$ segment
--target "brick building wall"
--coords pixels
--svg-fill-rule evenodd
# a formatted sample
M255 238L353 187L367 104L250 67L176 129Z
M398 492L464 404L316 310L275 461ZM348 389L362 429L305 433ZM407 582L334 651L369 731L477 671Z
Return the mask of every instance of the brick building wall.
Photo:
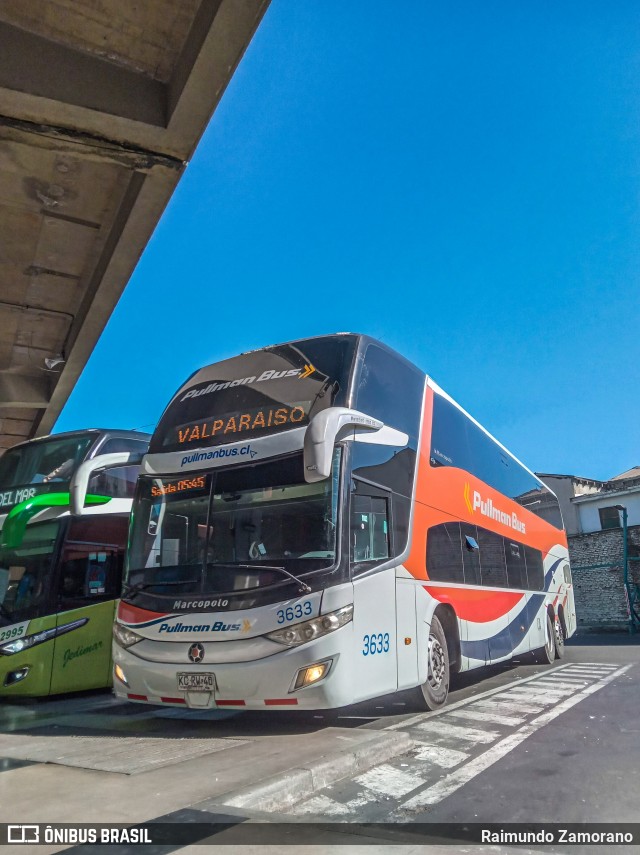
M628 615L623 577L623 529L613 529L568 537L569 551L574 586L578 627L608 627L624 629L628 628ZM628 528L628 557L640 556L640 526L633 526ZM640 581L640 562L632 561L629 565L631 581ZM608 564L605 568L587 569L587 565Z

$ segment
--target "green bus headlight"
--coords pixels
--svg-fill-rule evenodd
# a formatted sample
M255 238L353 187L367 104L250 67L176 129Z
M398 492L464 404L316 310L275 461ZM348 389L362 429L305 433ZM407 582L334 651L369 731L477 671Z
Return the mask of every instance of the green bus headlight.
M55 637L62 635L79 628L88 623L89 618L83 618L75 621L14 640L0 645L0 655L13 655L35 646Z
M0 645L0 654L5 655L12 655L23 651L54 637L58 634L57 627L31 635L25 636L7 643Z

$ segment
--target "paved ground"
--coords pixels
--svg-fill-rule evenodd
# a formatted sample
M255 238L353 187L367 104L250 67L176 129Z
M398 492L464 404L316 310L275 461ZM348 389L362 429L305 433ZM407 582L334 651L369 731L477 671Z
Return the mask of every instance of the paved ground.
M215 840L243 844L244 853L261 844L331 847L365 845L368 854L400 844L403 852L418 851L420 823L588 822L628 822L636 820L640 752L638 639L626 636L583 636L567 648L565 660L550 667L515 663L459 678L446 709L434 714L416 713L405 696L394 696L331 714L287 713L205 713L154 709L115 702L107 693L35 703L4 704L0 712L0 813L3 821L38 822L177 822L191 829L193 843L202 838L196 823L221 822L232 825ZM462 842L451 847L430 846L428 852L510 852L507 846L470 847ZM212 852L204 847L173 844L154 848L154 852ZM577 855L584 847L531 847L513 851L569 851ZM66 846L38 847L40 855ZM265 836L262 820L270 821L271 838ZM96 847L74 847L73 852L96 851Z

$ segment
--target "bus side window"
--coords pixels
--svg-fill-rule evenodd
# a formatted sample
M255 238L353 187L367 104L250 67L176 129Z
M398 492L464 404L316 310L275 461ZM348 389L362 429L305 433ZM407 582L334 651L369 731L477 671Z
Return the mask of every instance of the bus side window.
M478 529L476 526L466 523L461 523L462 547L464 570L464 582L468 585L481 585L481 565Z
M524 545L523 545L506 540L505 547L508 582L510 588L521 589L527 589L528 587Z
M355 571L362 572L369 569L372 562L384 561L390 557L390 550L388 501L385 497L365 494L360 492L352 494L351 503L351 525L350 530L351 560L354 565L366 564ZM362 484L358 490L367 489Z
M481 571L481 585L489 587L507 587L505 548L504 538L494 532L478 527L478 537Z
M544 570L542 554L540 551L528 546L523 546L526 563L529 590L543 590L544 586Z
M445 523L432 527L427 533L427 570L429 579L434 581L464 583L463 559L460 523Z
M107 547L69 544L61 566L59 595L63 602L76 600L97 601L116 598L119 593L119 583L122 567L122 555L111 547Z

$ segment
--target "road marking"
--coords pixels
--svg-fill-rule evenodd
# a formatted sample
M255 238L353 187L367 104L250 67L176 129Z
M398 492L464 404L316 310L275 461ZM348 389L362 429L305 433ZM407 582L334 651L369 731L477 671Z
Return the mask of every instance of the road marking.
M553 680L549 679L548 680L542 681L537 685L542 687L544 692L550 691L553 693L559 693L568 694L576 690L576 684L562 679ZM580 685L588 685L588 682L584 682Z
M571 673L577 676L589 676L607 674L611 672L602 668L598 668L594 666L587 667L572 667Z
M438 765L443 768L451 768L463 762L469 758L468 754L459 750L429 744L421 746L415 753L416 758Z
M323 795L315 796L299 805L295 806L292 812L298 814L316 814L322 816L346 816L352 813L352 808L346 803L341 803L333 800Z
M452 712L450 715L456 718L469 719L469 720L492 723L510 726L520 725L525 721L524 717L519 717L504 715L498 712L488 712L478 711L471 709L462 709Z
M408 814L437 803L449 796L506 755L539 729L590 695L599 690L632 667L628 665L610 673L598 682L567 698L552 709L546 711L517 731L509 735L480 755L474 758L458 769L448 774L445 778L408 800L397 810L392 818L397 819L405 818Z
M441 740L445 740L450 738L459 739L476 743L488 743L494 741L501 735L496 731L481 730L467 727L457 726L444 721L433 720L429 719L421 724L417 725L415 729L425 732L431 739L435 738Z
M537 714L543 711L545 705L539 704L532 705L515 699L511 701L501 699L497 700L486 699L473 705L483 711L485 710L499 714L503 713L529 716L533 714Z
M381 795L395 798L403 796L427 783L424 779L412 773L401 771L388 764L381 764L354 778L355 782Z
M409 752L329 789L326 801L310 800L293 812L339 819L361 819L368 808L385 811L388 821L407 820L453 793L515 748L539 729L628 670L631 666L610 666L600 670L597 677L582 679L574 674L572 665L568 664L466 699L436 712L419 714L391 726L385 730L405 729L414 740L414 747Z
M424 721L426 716L433 718L451 711L459 707L468 705L469 703L493 696L504 691L510 687L500 686L475 695L446 706L439 710L431 712L419 713L412 717L389 726L386 730L406 729L407 727L411 727L414 723ZM557 673L573 666L570 662L563 665L556 666L549 671L545 671L522 679L518 679L516 686L525 685L537 680L551 673Z
M504 692L495 696L495 701L504 701L508 702L512 701L523 704L527 703L535 707L543 708L553 702L542 697L542 693L529 691L514 689L508 692Z
M549 693L534 688L528 689L521 689L515 688L496 697L512 698L518 700L529 701L540 706L548 706L557 701L558 697L554 697Z
M546 698L551 698L555 700L561 699L576 691L576 686L550 685L546 683L542 684L539 684L541 697Z

